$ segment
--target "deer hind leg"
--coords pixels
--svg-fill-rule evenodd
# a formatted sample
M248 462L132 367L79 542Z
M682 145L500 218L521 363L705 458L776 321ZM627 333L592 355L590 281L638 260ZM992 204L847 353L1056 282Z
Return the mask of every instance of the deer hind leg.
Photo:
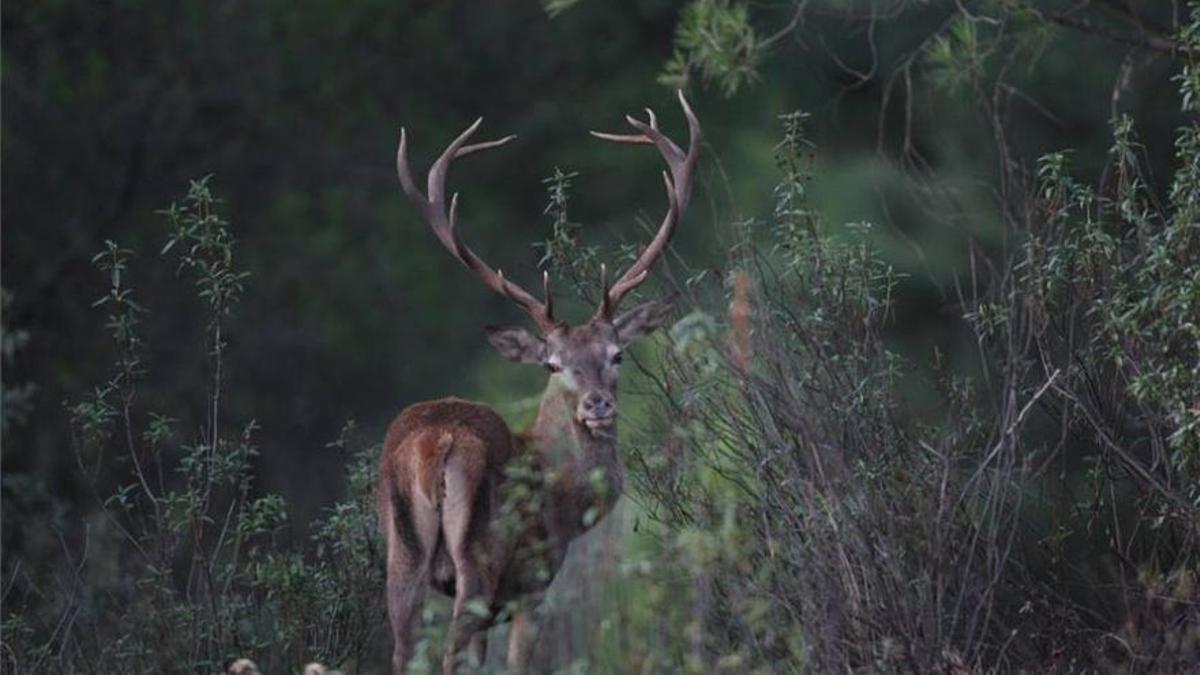
M478 630L470 639L468 646L468 654L472 663L482 666L486 662L487 644L487 637L486 630Z
M420 613L429 584L431 563L439 525L436 508L409 494L404 494L393 485L388 487L388 497L384 504L383 521L387 546L387 605L394 641L392 664L392 675L404 675L413 654L415 625Z
M491 503L490 484L484 477L484 448L470 439L462 439L447 460L445 476L445 495L442 512L442 527L455 571L455 593L452 623L443 662L443 673L455 673L460 653L470 643L471 668L480 668L486 649L484 632L491 622L491 608L496 586L487 557Z
M537 626L533 610L530 604L525 604L513 611L506 658L508 674L529 673L530 657L537 630Z

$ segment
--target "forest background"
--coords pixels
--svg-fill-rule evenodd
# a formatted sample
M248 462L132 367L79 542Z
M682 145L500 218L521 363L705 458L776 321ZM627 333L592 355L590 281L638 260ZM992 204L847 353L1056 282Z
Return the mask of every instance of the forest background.
M518 142L455 167L470 244L527 286L546 268L577 283L562 286L565 306L581 313L597 260L617 266L643 241L662 204L656 156L591 139L651 105L674 137L683 137L673 90L685 90L706 128L696 197L656 285L682 292L677 323L641 354L622 403L631 499L566 575L551 609L543 668L594 672L828 669L1180 668L1200 652L1200 597L1195 576L1200 499L1200 239L1196 123L1198 8L1182 2L818 0L774 3L557 0L539 3L5 3L3 6L3 657L14 672L115 672L116 667L210 672L247 653L278 673L311 658L373 673L387 651L369 495L372 445L402 406L451 394L490 402L516 424L530 417L544 374L503 362L481 340L483 325L514 323L520 316L445 254L399 192L393 163L401 124L410 131L418 167L480 114L492 135L518 134ZM177 651L147 631L122 640L103 631L136 615L185 625ZM154 487L138 479L149 456L168 477ZM898 530L923 521L937 524L916 542ZM825 452L838 456L834 478L813 469ZM193 580L195 569L215 570L220 582Z

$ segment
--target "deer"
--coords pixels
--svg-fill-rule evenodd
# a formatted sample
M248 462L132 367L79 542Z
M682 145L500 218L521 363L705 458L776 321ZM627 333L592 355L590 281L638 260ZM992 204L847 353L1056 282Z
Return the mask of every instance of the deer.
M669 206L654 236L624 273L609 286L606 267L601 265L599 305L588 321L574 326L555 317L549 272L544 272L542 301L486 263L464 243L457 228L458 194L453 194L447 209L445 184L449 166L459 158L506 144L516 136L468 145L483 121L478 119L446 147L428 171L426 193L419 190L408 165L408 135L402 127L396 163L401 190L424 218L443 247L487 287L525 310L538 332L519 327L486 327L486 339L501 356L516 362L542 366L550 372L532 426L514 432L492 407L454 397L417 403L405 408L389 426L382 449L377 490L379 525L386 543L386 595L393 640L392 673L402 675L414 654L414 629L429 588L453 598L452 615L442 662L443 673L455 673L464 649L471 665L480 667L486 653L486 630L497 621L512 620L506 663L512 673L525 670L535 629L533 611L565 559L569 543L587 531L611 510L623 490L624 468L617 452L617 383L624 348L665 324L673 309L674 298L647 301L619 313L620 302L644 280L665 251L688 204L702 138L701 125L681 91L677 95L689 128L689 145L685 151L660 131L654 112L647 107L648 120L625 117L637 134L590 133L611 142L653 145L668 165L663 177Z

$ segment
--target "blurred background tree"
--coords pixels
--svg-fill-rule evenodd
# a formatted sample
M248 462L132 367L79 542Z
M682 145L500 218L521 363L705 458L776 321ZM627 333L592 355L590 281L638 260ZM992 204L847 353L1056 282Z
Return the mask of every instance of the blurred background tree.
M97 281L88 260L107 237L139 251L154 251L163 235L154 214L191 178L209 174L238 221L252 282L229 355L237 406L251 410L263 428L262 475L311 513L341 489L322 478L337 467L319 449L351 415L375 429L408 401L477 389L482 323L512 318L501 300L480 292L434 244L398 194L391 162L400 124L413 129L418 162L480 114L497 133L517 133L521 142L497 156L472 161L456 177L478 246L518 276L532 278L538 254L529 247L549 230L540 180L557 166L579 172L571 210L589 240L620 241L639 235L629 216L657 204L654 157L613 152L583 131L620 125L623 113L669 105L669 89L695 80L709 135L708 186L676 245L696 263L712 257L722 223L768 210L775 115L798 108L814 112L809 126L822 147L815 191L831 222L882 222L886 257L911 276L896 335L922 346L947 334L944 282L962 259L958 226L996 236L999 228L985 213L997 170L988 124L968 91L934 96L963 70L981 68L1007 81L1006 128L1027 157L1070 146L1080 170L1096 176L1104 164L1113 106L1136 117L1152 176L1168 176L1172 131L1182 119L1169 82L1179 59L1166 47L1182 11L1168 3L995 3L1005 22L950 3L802 3L763 7L710 0L692 3L644 2L618 12L593 2L495 7L448 3L207 4L166 3L77 6L67 3L12 3L4 8L4 286L10 294L5 324L30 336L6 368L6 380L36 385L28 415L5 426L5 472L38 475L55 495L72 495L61 401L91 386L106 352L86 290ZM177 360L191 308L178 301L178 279L140 278L144 303L155 311L152 359L171 364L172 374L153 395L171 409L191 409L204 397L203 368ZM955 190L962 213L927 217L918 193L935 188ZM920 182L899 170L894 156L921 162Z
M590 237L637 235L627 216L660 198L653 158L633 153L613 159L585 130L621 121L621 113L670 99L652 83L676 9L661 3L634 14L612 14L598 7L552 22L536 4L512 8L384 3L355 5L211 5L119 3L105 8L19 2L4 8L5 207L4 287L12 292L5 322L27 332L30 339L6 366L6 381L36 383L32 409L21 424L6 424L5 471L43 476L52 494L72 495L62 401L90 388L105 364L106 346L89 299L97 277L88 260L106 238L146 255L160 248L165 234L155 211L170 202L190 178L211 174L226 214L234 214L251 281L228 354L235 419L255 415L272 450L258 460L267 484L292 496L309 515L339 493L336 460L320 450L350 416L378 431L405 404L428 397L475 392L483 324L513 319L505 303L484 293L438 247L397 191L393 155L402 123L414 134L415 162L424 162L479 114L496 133L518 133L522 141L507 154L465 164L456 177L475 244L519 277L534 279L538 254L531 245L549 231L540 179L560 165L582 173L574 205ZM192 351L194 307L179 299L186 283L147 264L138 270L142 302L156 313L147 341L162 352L147 355L149 363L169 363L172 370L149 396L171 410L198 410L207 389L203 365L177 357ZM703 224L686 245L703 251ZM606 34L586 45L582 34Z

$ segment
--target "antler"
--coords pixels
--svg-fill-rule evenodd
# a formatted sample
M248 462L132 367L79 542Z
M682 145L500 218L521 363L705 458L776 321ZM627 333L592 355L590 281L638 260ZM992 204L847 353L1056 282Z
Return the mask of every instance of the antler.
M465 144L481 125L483 120L479 118L450 144L433 164L429 172L427 182L427 196L422 194L415 184L408 164L406 131L402 128L397 157L397 169L400 183L409 200L419 209L444 247L461 262L474 272L490 289L507 297L525 310L545 333L559 326L554 318L548 272L543 275L545 302L540 301L516 284L504 278L502 270L494 270L463 243L456 229L458 194L453 193L448 213L445 204L445 179L452 160L477 152L501 146L517 136L512 135L496 140L469 145Z
M652 144L657 148L669 167L670 175L663 174L668 194L669 205L667 213L655 236L631 266L608 289L606 279L602 281L604 288L597 316L610 319L621 299L648 276L649 270L665 249L673 234L676 226L690 200L693 170L699 155L702 137L700 123L680 90L678 97L689 127L689 146L686 152L659 131L655 113L647 107L648 123L626 115L626 120L642 133L632 135L591 132L594 137L621 143Z

